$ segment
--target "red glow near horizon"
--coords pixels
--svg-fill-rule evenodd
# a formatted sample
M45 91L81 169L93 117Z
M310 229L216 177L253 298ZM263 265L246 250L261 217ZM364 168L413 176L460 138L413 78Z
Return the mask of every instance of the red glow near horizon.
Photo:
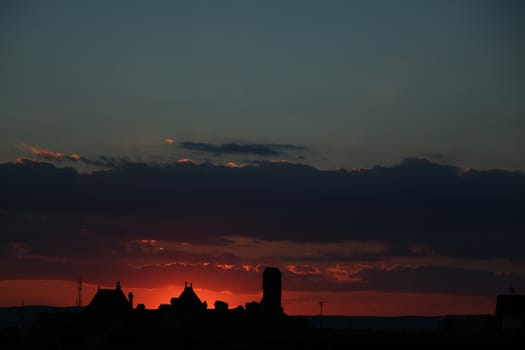
M451 314L493 314L495 310L495 298L480 296L465 296L434 294L387 292L366 291L362 292L313 292L289 291L283 290L282 302L285 313L289 315L318 315L320 311L319 301L325 301L322 314L329 315L381 316L437 316ZM48 280L5 280L0 282L0 307L28 305L74 306L77 298L77 281ZM183 290L184 286L169 286L165 288L135 288L122 285L122 289L126 295L130 290L135 294L135 304L144 304L147 309L157 309L160 304L169 304L172 297L178 297ZM249 294L236 294L226 291L215 291L193 285L194 290L201 300L206 302L209 308L214 308L214 302L218 300L227 302L231 309L253 301L260 302L263 293ZM83 283L82 298L84 306L88 305L90 301L96 293L98 286L94 284ZM115 288L114 284L109 286L101 286L101 288Z

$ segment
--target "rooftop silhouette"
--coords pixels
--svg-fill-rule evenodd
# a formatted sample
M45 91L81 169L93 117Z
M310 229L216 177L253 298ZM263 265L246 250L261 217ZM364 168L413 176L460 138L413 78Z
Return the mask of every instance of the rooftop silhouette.
M192 348L217 347L263 349L273 346L307 349L322 348L337 346L344 347L359 344L417 344L421 345L436 344L449 345L461 343L475 344L512 345L525 343L525 295L512 294L498 295L495 315L452 315L444 317L435 330L404 330L335 328L317 323L312 324L305 317L293 317L286 314L281 303L282 290L281 273L277 267L267 267L263 272L263 295L260 302L253 301L231 309L225 301L215 300L213 309L209 309L207 303L202 301L193 288L193 284L186 282L179 296L170 298L170 304L162 304L156 309L146 309L142 303L133 308L133 293L129 292L127 298L118 280L114 289L99 288L87 307L70 309L64 312L45 312L39 314L31 330L31 342L26 348L86 348L133 347L154 348L178 345ZM15 332L6 334L7 339L24 339Z
M122 313L127 312L132 309L133 295L131 291L127 299L121 288L120 281L116 281L116 289L104 289L98 288L97 292L86 309L90 312L107 314L109 315L114 314L118 314Z

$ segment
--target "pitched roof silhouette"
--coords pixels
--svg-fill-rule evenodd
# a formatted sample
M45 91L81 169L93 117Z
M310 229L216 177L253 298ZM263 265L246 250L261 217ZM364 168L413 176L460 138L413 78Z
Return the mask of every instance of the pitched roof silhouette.
M130 309L130 304L128 300L122 291L120 286L120 282L118 280L115 289L98 289L97 292L91 301L88 306L88 310L93 312L104 313L119 313L124 312Z
M206 308L205 304L202 302L193 289L191 282L189 285L186 281L184 289L178 298L172 298L171 301L172 306L179 308L186 309L199 309Z

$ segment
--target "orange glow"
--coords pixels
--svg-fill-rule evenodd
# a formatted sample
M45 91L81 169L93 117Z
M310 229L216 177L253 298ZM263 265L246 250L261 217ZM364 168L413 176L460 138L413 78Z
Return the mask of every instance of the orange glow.
M342 281L349 281L358 282L362 281L362 278L355 276L363 270L372 268L372 266L367 264L361 263L357 263L353 264L347 264L343 265L338 263L335 267L327 268L328 272L332 273L337 280Z
M193 289L202 302L206 302L209 309L213 309L215 301L219 300L228 303L230 308L234 308L238 306L244 306L247 302L254 301L259 302L262 297L262 293L252 294L234 294L230 291L213 291L202 288L200 288L193 283ZM151 289L143 288L130 288L134 293L136 302L145 304L146 308L151 309L155 309L162 304L169 304L172 297L178 297L184 289L183 285L178 286L170 286L166 288Z
M243 264L242 267L246 272L255 271L255 268L247 264Z
M359 292L312 292L290 291L282 290L282 302L285 312L289 315L318 315L320 311L319 306L319 300L327 301L323 307L323 315L384 316L402 316L406 315L429 316L453 314L494 314L496 297L408 293L363 291ZM75 306L77 294L77 281L47 280L5 280L0 282L0 306L40 305L61 306ZM125 294L132 291L135 296L135 304L143 304L149 309L157 309L160 304L169 304L171 297L178 297L183 290L183 285L172 285L165 288L137 288L123 283L122 287ZM218 291L210 290L194 284L194 289L202 302L206 301L209 309L214 307L214 302L218 300L227 302L231 309L253 301L260 302L262 296L261 292L253 294L234 294L228 290ZM88 305L98 289L96 284L83 283L82 298L84 306ZM104 286L100 288L114 288L114 285Z
M174 140L170 138L167 138L163 141L166 143L171 145L174 144L175 141Z
M77 290L78 285L76 281L50 280L2 280L0 283L0 306L40 305L57 306L73 306L76 304ZM97 289L96 285L83 284L83 304L87 305L95 293Z
M177 160L177 163L188 163L195 164L195 163L192 159L186 158L181 159Z
M228 162L224 165L227 167L234 168L239 168L242 167L238 164L234 162Z
M59 152L55 152L37 147L32 147L31 150L32 153L41 157L60 160L65 158L66 154Z
M229 264L217 264L216 266L221 269L226 270L231 270L234 266L235 265Z
M49 159L58 160L56 161L67 160L78 161L82 158L79 154L75 153L69 154L62 152L57 152L46 149L39 147L32 146L24 143L20 143L18 147L25 152L29 152L42 158ZM16 160L20 163L18 159Z
M157 240L153 239L143 239L141 240L137 240L137 242L141 244L146 246L153 247L157 244Z
M50 280L2 280L0 284L0 307L28 305L69 306L74 306L76 302L78 285L76 281ZM135 304L144 304L147 309L156 309L162 304L169 304L172 297L178 297L183 290L185 285L171 285L165 288L138 288L127 286L123 282L122 287L125 294L131 291L135 297ZM218 300L227 302L231 308L242 306L251 301L261 301L262 293L250 294L234 294L230 291L212 291L194 285L194 290L201 300L207 302L209 308L213 308L214 302ZM94 284L82 283L82 294L83 306L87 306L96 293L99 286ZM114 285L100 285L101 288L114 288Z
M320 275L321 271L316 267L311 265L288 265L287 267L288 271L289 271L297 275Z

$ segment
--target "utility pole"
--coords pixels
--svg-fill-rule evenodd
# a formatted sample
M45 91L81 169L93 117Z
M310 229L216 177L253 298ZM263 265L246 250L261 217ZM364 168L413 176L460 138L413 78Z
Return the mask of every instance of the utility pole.
M82 306L82 281L80 277L78 281L77 292L77 299L76 304L77 308L81 308Z
M328 302L326 301L319 301L320 309L320 328L324 327L323 326L323 305Z

